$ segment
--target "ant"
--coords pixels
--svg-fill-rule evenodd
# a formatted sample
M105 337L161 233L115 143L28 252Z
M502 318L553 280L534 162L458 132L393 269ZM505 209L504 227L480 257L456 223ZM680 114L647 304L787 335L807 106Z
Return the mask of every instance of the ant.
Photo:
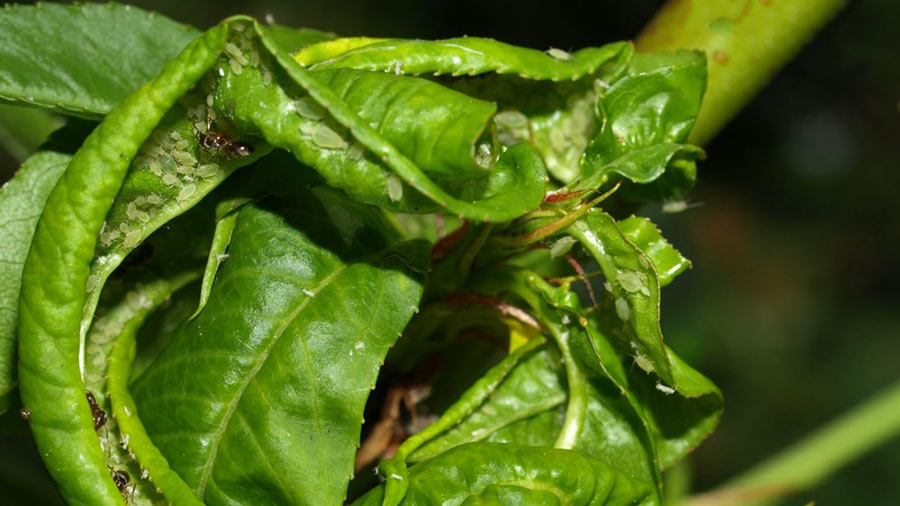
M127 503L133 496L136 488L136 483L131 483L131 478L128 472L124 470L118 469L108 466L109 471L114 482L124 499ZM131 484L131 490L128 490L128 485Z
M211 130L211 120L207 109L206 132L197 131L197 137L200 144L203 148L212 151L221 151L231 158L245 158L249 156L253 153L254 149L252 145L234 140L225 134Z
M95 432L106 425L107 420L107 416L103 409L98 405L94 396L90 391L86 391L86 397L91 409Z

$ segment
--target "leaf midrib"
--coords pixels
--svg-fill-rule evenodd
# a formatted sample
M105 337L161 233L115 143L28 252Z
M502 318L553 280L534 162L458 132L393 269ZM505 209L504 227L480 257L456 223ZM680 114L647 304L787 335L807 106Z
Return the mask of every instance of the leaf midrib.
M203 497L210 477L221 441L233 415L246 389L267 361L270 354L285 332L313 299L352 264L346 263L323 279L315 288L311 289L316 295L311 297L307 296L288 316L282 324L276 331L273 337L247 375L245 381L241 384L234 397L234 401L229 405L219 425L213 434L212 449L205 464L195 492L199 498ZM313 387L313 395L316 395L316 389Z
M349 261L323 279L318 285L311 289L315 295L311 297L307 296L291 313L277 330L273 338L249 372L246 380L240 386L232 402L225 413L219 426L213 434L212 449L202 471L201 478L195 490L196 496L202 499L213 469L215 461L222 439L231 419L235 412L245 391L266 362L271 352L277 344L284 333L292 324L310 302L326 288L349 267L363 261L367 258L379 258L395 247L394 243L388 245L376 252L353 261ZM317 389L313 387L312 392L315 397L317 394ZM317 415L316 419L318 424L319 417ZM316 410L318 405L314 403Z

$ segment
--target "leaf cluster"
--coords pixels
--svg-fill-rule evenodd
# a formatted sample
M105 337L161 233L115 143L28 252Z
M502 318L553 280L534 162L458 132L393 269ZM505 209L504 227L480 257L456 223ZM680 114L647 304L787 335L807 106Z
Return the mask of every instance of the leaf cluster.
M625 41L569 53L554 49L544 52L472 37L433 41L349 37L233 17L203 33L151 13L115 4L7 6L0 13L0 100L90 121L69 123L27 160L0 193L0 390L4 412L19 394L44 462L69 504L341 504L351 493L359 504L662 504L661 471L678 462L713 430L723 409L720 391L664 344L660 325L660 290L691 265L647 218L630 215L642 202L682 198L694 181L702 150L686 143L705 89L705 61L701 53L639 54ZM380 460L377 477L364 471Z

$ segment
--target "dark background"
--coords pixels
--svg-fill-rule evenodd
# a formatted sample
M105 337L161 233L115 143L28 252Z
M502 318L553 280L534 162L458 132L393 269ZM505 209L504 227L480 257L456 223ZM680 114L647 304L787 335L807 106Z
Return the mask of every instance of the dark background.
M659 215L659 205L642 210L658 222L666 236L694 262L694 268L667 289L663 298L663 328L670 346L719 385L727 398L721 427L690 457L696 491L709 488L769 455L900 378L900 164L900 3L893 0L854 1L711 143L691 200L703 204L677 215ZM346 35L440 38L465 34L491 37L530 47L574 49L634 37L663 2L646 0L569 3L524 0L495 2L398 0L377 2L308 0L304 2L166 0L134 3L199 27L207 27L230 14L272 15L277 23L323 29ZM894 505L900 503L900 441L895 440L842 470L823 485L787 503L800 505L814 498L819 505ZM25 454L22 442L3 435L0 440L0 488L37 485L44 479L35 456ZM0 156L0 174L6 179L16 167L5 153Z

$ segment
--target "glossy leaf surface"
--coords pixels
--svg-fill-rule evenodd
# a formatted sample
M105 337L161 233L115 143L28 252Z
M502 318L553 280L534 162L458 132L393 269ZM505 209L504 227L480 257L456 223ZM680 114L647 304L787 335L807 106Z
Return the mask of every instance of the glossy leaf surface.
M702 152L699 148L684 144L698 112L705 87L706 66L703 54L692 52L682 52L675 54L637 54L631 63L626 76L612 84L602 94L597 103L597 110L602 126L585 151L582 163L582 171L573 188L592 188L603 184L615 173L633 182L643 184L657 181L672 164L673 174L668 175L663 192L676 193L691 187L694 175L692 161L700 157ZM673 164L675 159L681 159L688 164Z
M45 108L69 114L95 118L105 114L139 87L161 71L165 63L175 57L199 33L196 29L135 7L112 4L93 4L71 5L41 3L36 6L6 5L0 12L0 61L4 61L0 76L0 100Z
M632 216L617 222L622 234L643 252L653 265L658 277L660 287L666 286L691 266L691 262L686 258L665 239L657 227L648 218Z
M372 209L343 201L338 193L323 189L244 207L239 211L228 258L223 264L204 311L180 329L157 358L136 381L133 390L138 412L149 434L177 472L207 504L339 504L352 471L353 456L358 440L363 406L385 354L417 307L425 261L423 243L396 243L397 235Z
M9 397L16 384L16 371L15 352L22 270L41 211L51 191L71 159L69 155L52 152L40 152L29 158L19 170L14 178L0 188L0 235L3 239L0 243L0 413L5 412L9 405Z
M648 494L647 490L631 482L615 469L573 451L493 443L473 443L460 446L411 468L409 491L400 504L407 506L428 506L446 504L486 504L585 505L624 505L639 504ZM374 506L382 504L383 490L380 486L352 504L356 506Z

